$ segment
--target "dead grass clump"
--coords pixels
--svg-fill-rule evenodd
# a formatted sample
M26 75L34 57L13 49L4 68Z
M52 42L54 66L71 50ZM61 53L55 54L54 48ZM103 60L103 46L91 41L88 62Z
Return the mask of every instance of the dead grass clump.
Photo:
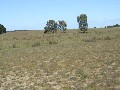
M114 37L117 39L119 39L120 37L120 35L118 34Z
M17 48L19 47L15 44L12 44L12 48Z
M82 40L85 42L96 42L96 37L91 37L93 38L89 38Z
M105 35L104 40L110 40L113 39L109 36L106 36Z
M18 40L18 38L14 36L13 38L14 40Z
M77 76L81 78L81 80L83 80L87 78L87 74L81 69L77 69L75 73L76 75Z
M40 46L40 42L35 42L32 46L32 47L36 47Z
M57 44L57 42L55 41L49 41L49 45Z
M70 86L66 87L68 86L64 87L63 86L63 90L72 90L72 88Z

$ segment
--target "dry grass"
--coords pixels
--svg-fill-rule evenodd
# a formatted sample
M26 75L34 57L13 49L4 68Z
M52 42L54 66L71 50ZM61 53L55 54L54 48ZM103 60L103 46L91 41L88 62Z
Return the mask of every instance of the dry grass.
M57 34L43 34L43 31L27 31L9 32L5 34L0 35L0 90L119 90L120 88L120 29L118 28L113 28L111 29L90 29L89 28L88 33L80 33L76 30L70 30L65 33L58 32Z

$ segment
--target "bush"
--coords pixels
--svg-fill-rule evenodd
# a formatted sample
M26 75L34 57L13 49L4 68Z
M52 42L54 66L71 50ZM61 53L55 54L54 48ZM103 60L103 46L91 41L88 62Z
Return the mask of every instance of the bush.
M1 23L0 25L0 34L5 33L6 33L6 29Z

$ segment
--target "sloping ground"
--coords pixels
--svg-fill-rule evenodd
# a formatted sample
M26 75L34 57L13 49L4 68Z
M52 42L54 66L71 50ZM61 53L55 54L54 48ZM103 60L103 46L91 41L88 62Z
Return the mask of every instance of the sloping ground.
M5 34L0 35L0 90L119 90L120 88L120 29L118 28L114 28L110 29L93 29L88 30L88 33L80 33L76 30L70 30L65 33L61 33L60 31L56 34L43 34L43 31L27 31L9 32Z

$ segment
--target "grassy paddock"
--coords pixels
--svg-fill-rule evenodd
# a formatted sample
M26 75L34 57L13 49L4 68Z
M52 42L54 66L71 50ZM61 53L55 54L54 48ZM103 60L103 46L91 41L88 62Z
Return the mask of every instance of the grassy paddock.
M10 32L3 34L0 35L0 90L115 90L120 89L120 28L114 28L106 29L108 28L104 29L89 29L87 33L80 33L79 30L69 30L65 32L67 33L62 33L59 31L55 34L43 34L44 31L20 31Z

